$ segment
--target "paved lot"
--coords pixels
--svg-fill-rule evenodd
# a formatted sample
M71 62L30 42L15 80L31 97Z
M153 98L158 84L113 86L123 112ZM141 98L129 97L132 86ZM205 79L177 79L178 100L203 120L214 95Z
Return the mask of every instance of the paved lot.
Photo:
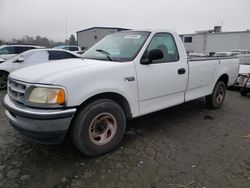
M133 120L128 122L128 129L121 145L112 153L96 158L89 158L80 154L67 139L62 145L48 146L33 144L23 139L9 125L5 118L3 109L0 110L0 187L70 187L138 187L148 188L169 187L183 188L187 187L212 188L222 187L249 188L250 184L250 97L241 97L237 91L228 91L226 100L223 108L213 111L206 108L203 99L198 100ZM0 92L0 100L4 97L5 92Z

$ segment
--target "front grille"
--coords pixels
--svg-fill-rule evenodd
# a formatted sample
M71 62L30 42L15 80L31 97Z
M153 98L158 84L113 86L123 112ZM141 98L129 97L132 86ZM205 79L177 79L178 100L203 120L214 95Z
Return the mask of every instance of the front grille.
M25 92L27 88L27 84L24 83L19 81L14 80L9 78L8 83L8 94L12 99L16 101L24 104L25 100Z

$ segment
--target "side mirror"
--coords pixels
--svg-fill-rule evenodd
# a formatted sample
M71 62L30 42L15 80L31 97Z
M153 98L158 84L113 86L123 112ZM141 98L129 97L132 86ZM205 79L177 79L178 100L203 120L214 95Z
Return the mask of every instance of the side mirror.
M149 52L148 57L149 58L144 59L144 57L141 61L141 64L147 65L152 63L154 61L152 60L157 60L162 59L164 55L163 54L162 50L158 49L153 49Z
M13 62L15 63L19 63L24 62L24 58L20 57L19 57Z
M3 63L5 60L6 59L0 58L0 63Z

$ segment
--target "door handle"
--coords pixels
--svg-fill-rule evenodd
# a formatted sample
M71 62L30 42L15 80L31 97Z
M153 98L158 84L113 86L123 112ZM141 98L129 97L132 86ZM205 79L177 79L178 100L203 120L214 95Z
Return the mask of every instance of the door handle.
M184 68L180 68L179 70L178 68L178 74L185 74L186 70Z

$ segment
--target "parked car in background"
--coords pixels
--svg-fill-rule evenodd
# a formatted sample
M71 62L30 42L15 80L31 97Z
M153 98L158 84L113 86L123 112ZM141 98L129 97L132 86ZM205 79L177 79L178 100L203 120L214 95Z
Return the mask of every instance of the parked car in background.
M240 65L246 64L249 65L250 63L250 54L248 54L247 50L231 50L233 51L225 52L217 52L212 56L217 57L227 57L234 56L239 58Z
M232 52L236 52L240 54L250 54L250 51L246 49L233 49L229 51Z
M0 46L0 63L18 54L22 54L20 53L24 52L28 50L35 49L41 49L45 47L33 45L25 45L15 44L11 44L9 45L4 45Z
M250 54L241 54L236 56L238 57L240 61L240 65L248 65L249 67L250 63Z
M39 64L39 63L43 63L54 60L68 59L73 58L80 58L81 56L66 50L58 49L32 49L34 50L29 50L24 52L9 59L1 63L0 64L0 90L2 90L6 89L7 85L7 80L9 73L10 73L18 69L29 66Z
M193 53L188 53L188 57L205 57L207 56L202 53L198 53L192 52Z
M217 57L227 57L240 55L240 53L238 52L217 52L212 56Z
M81 55L82 54L84 53L84 49L80 48L82 47L71 45L60 45L62 46L53 47L56 49L63 49L71 51Z
M97 156L111 151L119 144L123 137L126 129L126 120L154 112L202 97L206 97L206 102L209 108L220 108L225 98L226 87L233 85L238 75L239 61L237 57L209 58L200 58L188 59L183 43L177 33L167 30L156 30L136 31L130 30L110 34L102 39L83 54L83 59L67 60L33 66L18 70L10 74L8 82L8 93L4 99L5 112L11 126L26 138L39 143L50 144L56 144L62 142L68 133L76 147L83 153L92 156Z

